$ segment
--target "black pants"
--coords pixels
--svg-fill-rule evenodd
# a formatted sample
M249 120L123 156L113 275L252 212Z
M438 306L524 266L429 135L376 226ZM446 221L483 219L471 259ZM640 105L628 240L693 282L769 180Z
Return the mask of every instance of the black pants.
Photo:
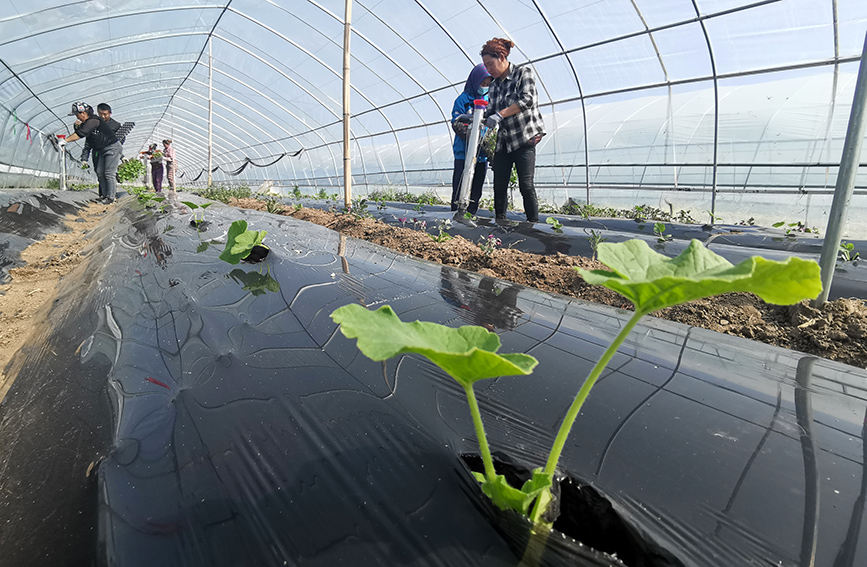
M524 208L528 222L538 222L538 203L534 185L534 176L536 152L535 145L525 145L510 153L499 152L495 154L492 166L493 174L494 201L495 213L498 218L504 217L507 209L508 197L507 193L513 164L517 172L519 188L522 195Z
M477 161L474 171L470 191L467 212L474 215L477 213L478 208L486 173L487 161ZM460 196L460 189L465 163L465 159L456 159L454 163L454 168L452 184L453 188L451 200L451 211L458 211L458 203Z

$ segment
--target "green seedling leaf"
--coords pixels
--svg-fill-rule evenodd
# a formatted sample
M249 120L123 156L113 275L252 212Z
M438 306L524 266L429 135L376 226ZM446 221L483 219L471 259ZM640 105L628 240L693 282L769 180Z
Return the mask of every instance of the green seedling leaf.
M181 201L181 203L193 210L200 208L199 205L189 201Z
M198 246L196 250L197 253L201 253L205 251L209 248L210 243L206 241L202 241Z
M502 510L513 510L528 516L530 506L537 496L552 485L553 475L543 473L539 467L533 471L533 476L530 480L526 481L520 490L509 485L507 481L503 475L495 475L494 480L490 481L481 473L474 472L473 476L481 483L482 491Z
M643 240L632 240L617 244L603 243L598 246L598 259L613 271L576 269L588 283L607 287L623 295L633 303L637 313L648 313L667 307L698 299L729 292L752 292L768 303L783 305L794 304L804 299L817 297L821 290L820 271L817 262L792 257L780 262L753 257L734 265L706 248L698 240L692 240L688 248L675 258L669 258L652 250Z
M199 205L199 209L200 208L204 209L214 204L214 202L210 202L203 204Z
M339 308L331 314L331 318L341 326L341 331L349 339L358 339L358 347L364 355L376 361L385 360L399 354L412 352L423 355L465 387L479 380L494 377L530 374L538 362L534 357L522 353L496 354L501 345L498 335L478 326L463 326L456 329L433 323L416 321L411 323L403 323L389 306L384 306L373 312L359 305L351 304Z
M268 231L247 231L247 222L243 220L233 221L228 232L226 246L224 250L220 255L220 259L232 264L238 264L240 260L248 256L253 247L261 244Z
M244 220L237 220L232 223L227 234L227 241L225 249L220 255L220 259L232 264L238 264L243 256L243 250L239 252L232 251L238 236L246 231L247 227L247 222Z
M263 241L268 231L245 231L237 236L233 248L232 246L233 251L237 251L244 250L248 252L255 246L260 245Z

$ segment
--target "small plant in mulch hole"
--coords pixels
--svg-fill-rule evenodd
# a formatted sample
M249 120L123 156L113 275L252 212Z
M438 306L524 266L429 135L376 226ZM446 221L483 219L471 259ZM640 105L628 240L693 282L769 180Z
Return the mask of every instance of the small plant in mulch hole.
M190 226L204 231L208 223L204 219L204 212L206 208L213 204L213 202L209 202L204 204L198 204L188 201L180 201L186 206L190 208L193 212L193 216L190 221Z
M149 209L157 206L162 204L165 199L165 197L144 191L140 191L135 193L139 203L143 204L145 208Z
M252 263L261 262L270 252L267 246L261 245L267 233L266 231L259 231L247 230L247 223L244 219L232 222L228 232L226 246L219 258L231 264L237 264L242 260Z
M653 229L654 234L657 238L657 243L663 244L671 240L673 236L665 234L666 229L666 225L661 222L655 222Z
M496 334L478 326L449 327L429 322L403 323L388 305L373 312L358 304L344 305L330 315L347 338L358 339L358 349L372 360L382 361L404 353L422 354L464 388L480 451L483 471L472 473L481 484L481 489L500 510L512 510L527 517L533 526L525 557L534 555L539 546L544 547L557 513L553 490L559 459L575 420L595 383L619 348L642 317L660 309L729 292L751 292L769 303L783 305L795 304L804 299L817 297L821 290L820 269L816 262L792 257L781 263L755 256L733 265L695 240L677 257L669 258L654 251L642 240L598 244L598 259L611 270L590 270L575 268L587 283L606 287L621 294L634 304L634 312L586 378L563 419L544 467L535 468L529 477L518 482L497 471L490 451L473 385L479 380L530 374L538 362L534 357L521 353L498 354L500 339Z
M562 233L562 225L557 218L553 217L549 217L546 219L546 223L552 225L553 230L557 233Z
M839 258L842 262L846 263L856 261L860 258L860 253L855 251L854 250L854 244L843 241L840 243L839 252Z

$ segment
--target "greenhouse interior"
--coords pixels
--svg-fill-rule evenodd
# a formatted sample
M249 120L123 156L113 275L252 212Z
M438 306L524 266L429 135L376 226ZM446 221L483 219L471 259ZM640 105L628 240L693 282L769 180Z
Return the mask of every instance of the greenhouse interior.
M362 566L859 567L867 564L867 313L867 171L867 2L863 0L293 0L0 2L0 566Z

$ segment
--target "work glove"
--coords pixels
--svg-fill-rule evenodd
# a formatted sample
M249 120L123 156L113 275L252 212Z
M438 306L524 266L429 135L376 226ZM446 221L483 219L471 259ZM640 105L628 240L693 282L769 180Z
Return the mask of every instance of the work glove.
M485 124L487 128L492 129L497 128L503 117L498 113L494 113L488 117Z
M67 145L67 141L65 139L61 138L59 139L58 140L58 146L62 149Z

